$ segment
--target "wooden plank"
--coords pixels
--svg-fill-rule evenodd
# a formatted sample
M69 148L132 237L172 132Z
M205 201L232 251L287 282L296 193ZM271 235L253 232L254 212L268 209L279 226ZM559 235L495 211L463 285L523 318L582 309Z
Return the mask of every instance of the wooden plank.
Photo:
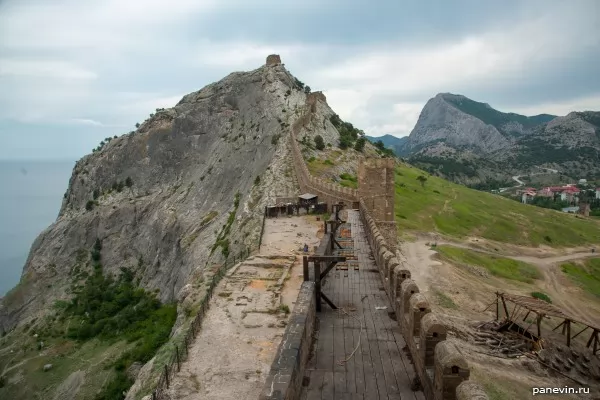
M309 390L305 392L306 394L306 400L322 400L321 391L322 390Z
M378 285L374 285L373 281L377 274L370 273L365 273L363 282L364 292L367 296L364 301L365 305L365 317L367 341L366 345L368 349L368 353L371 363L372 373L377 387L377 391L380 399L387 399L387 390L379 349L377 342L377 337L378 333L373 319L373 315L375 304L372 299L375 291L378 290ZM359 243L359 257L368 262L365 258L368 253L362 240ZM367 388L368 393L373 389Z
M366 398L379 398L379 395L375 373L373 365L373 361L370 350L369 337L373 335L373 331L368 322L368 316L370 309L369 295L366 282L368 278L367 268L364 268L359 272L360 276L360 292L361 298L360 307L363 317L364 329L361 344L361 354L363 362L363 366L365 387L364 393ZM362 235L358 241L357 253L360 261L364 266L365 260L362 253L364 250L362 247Z
M346 377L346 389L348 393L356 393L355 361L354 356L350 357L356 345L353 332L357 329L357 322L353 316L351 316L357 313L348 309L353 303L352 273L349 273L347 278L343 278L344 295L345 293L343 304L348 315L344 314L344 339L345 359L348 359L344 365Z
M352 278L350 282L352 289L352 302L356 310L357 317L361 321L358 328L352 331L353 337L353 349L360 344L360 346L364 345L363 340L365 335L364 328L359 327L364 324L363 310L361 303L361 287L360 283L361 277L360 271L356 270L351 273ZM359 347L356 351L353 357L353 362L352 366L355 379L354 384L355 382L356 393L361 394L365 392L365 378L363 366L362 349ZM355 248L358 239L354 237Z
M388 392L398 391L396 386L391 384L390 378L386 372L387 365L389 361L389 352L381 350L380 342L387 340L387 334L383 329L379 316L382 311L375 310L376 306L385 306L385 302L381 301L379 288L380 282L378 274L370 274L369 283L371 294L370 299L371 306L369 316L374 329L374 338L369 341L372 357L374 362L374 366L380 398L387 399Z
M322 400L330 399L334 398L334 372L330 371L325 371L324 373L324 377L321 392L321 396Z
M315 371L310 371L309 379L309 384L306 388L308 392L313 391L317 391L319 394L319 398L321 397L320 395L323 384L325 371L323 370L313 370Z

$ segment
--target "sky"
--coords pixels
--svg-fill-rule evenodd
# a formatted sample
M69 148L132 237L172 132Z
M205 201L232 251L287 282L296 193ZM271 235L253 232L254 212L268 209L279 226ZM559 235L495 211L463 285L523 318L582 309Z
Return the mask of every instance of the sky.
M269 53L280 54L288 70L314 90L322 90L334 112L372 136L391 134L399 137L409 135L426 101L440 92L457 93L489 104L496 109L530 115L542 113L565 115L571 111L600 110L600 0L487 0L385 0L369 1L347 0L229 0L0 0L0 159L77 159L90 152L104 137L126 133L158 107L172 107L184 96L233 72L259 68Z

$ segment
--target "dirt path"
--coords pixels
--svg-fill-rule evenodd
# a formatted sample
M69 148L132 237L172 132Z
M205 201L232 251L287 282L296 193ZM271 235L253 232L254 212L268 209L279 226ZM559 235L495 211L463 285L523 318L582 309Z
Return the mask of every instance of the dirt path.
M495 256L503 257L525 262L539 266L546 266L558 263L593 257L600 257L600 253L592 253L591 251L579 252L558 256L545 257L527 256L518 256L502 254L503 253L489 251L469 245L450 241L437 241L437 245L448 245ZM421 240L411 243L415 245L426 246L432 241L429 240Z
M251 257L234 267L217 287L199 333L193 344L187 361L183 363L170 388L170 398L186 400L256 399L260 394L298 293L302 280L299 276L302 268L298 251L305 243L312 247L318 243L318 225L313 216L273 219L267 219L260 254Z
M560 271L560 263L600 256L598 253L580 252L558 256L544 257L508 255L481 249L468 244L446 241L437 241L437 245L448 245L495 256L509 258L538 266L545 278L536 283L539 288L550 295L553 300L570 314L583 320L598 324L600 312L596 306L590 303L585 308L583 299L580 295L581 290L566 279ZM437 253L429 247L430 240L421 239L414 242L405 242L402 246L402 251L410 265L415 266L411 271L414 281L425 291L429 290L432 283L440 283L444 278L444 274L438 273L438 268L442 263L431 258Z

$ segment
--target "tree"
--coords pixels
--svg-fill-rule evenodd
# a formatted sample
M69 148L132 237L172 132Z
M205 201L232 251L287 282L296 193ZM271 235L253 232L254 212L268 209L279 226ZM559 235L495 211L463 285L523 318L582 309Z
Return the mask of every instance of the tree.
M304 88L304 92L307 94L311 93L311 89L310 86L306 85Z
M420 175L416 178L420 183L423 188L425 184L425 183L427 180L426 176Z
M379 140L373 144L380 150L382 151L386 148L385 147L384 143L380 140Z
M355 143L354 149L357 151L362 152L364 148L366 140L364 137L359 137Z
M140 127L140 123L139 122L135 124L135 127L138 128Z
M125 181L125 185L128 187L131 187L133 185L133 181L132 181L131 177L127 177Z
M323 150L325 147L324 141L321 135L318 135L314 137L314 140L317 150Z

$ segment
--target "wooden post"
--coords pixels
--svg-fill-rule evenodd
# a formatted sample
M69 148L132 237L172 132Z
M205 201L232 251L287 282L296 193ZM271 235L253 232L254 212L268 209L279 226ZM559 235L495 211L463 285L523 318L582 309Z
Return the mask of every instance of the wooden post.
M568 319L566 323L567 341L567 347L570 347L571 341L571 321L569 320Z
M497 292L496 295L496 321L500 320L499 319L500 307L499 297Z
M315 288L316 304L316 311L319 312L321 311L321 289L320 268L320 261L313 261L314 267Z
M324 234L327 234L328 232L328 226L327 221L324 221Z
M537 317L536 326L537 324L537 333L538 339L541 338L541 325L542 315L538 314Z
M168 389L169 387L169 380L168 367L165 363L164 370L166 381L166 385Z
M303 274L304 282L310 281L309 280L309 271L308 258L307 256L303 256Z
M504 298L501 294L500 296L503 304L503 306L505 313L506 318L508 318L510 314L509 315L508 309Z

